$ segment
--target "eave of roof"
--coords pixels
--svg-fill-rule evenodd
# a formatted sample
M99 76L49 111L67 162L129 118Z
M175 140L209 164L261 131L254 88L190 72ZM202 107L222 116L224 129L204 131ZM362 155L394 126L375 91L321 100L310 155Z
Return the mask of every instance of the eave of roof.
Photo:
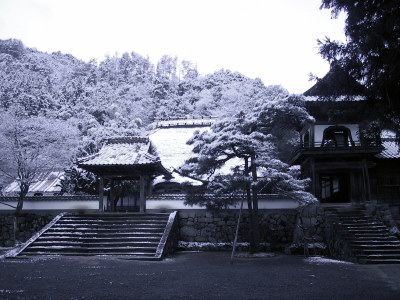
M99 152L91 156L84 158L79 161L78 165L83 168L87 167L100 166L135 166L153 164L159 162L159 158L149 153L150 146L150 142L148 138L134 137L125 137L121 138L115 138L107 140L106 144L101 148Z

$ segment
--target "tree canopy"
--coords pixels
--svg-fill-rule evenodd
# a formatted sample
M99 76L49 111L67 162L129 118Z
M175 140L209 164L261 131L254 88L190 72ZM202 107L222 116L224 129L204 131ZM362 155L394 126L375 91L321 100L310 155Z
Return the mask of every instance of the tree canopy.
M400 106L400 6L397 0L387 0L383 1L369 0L358 1L346 0L322 0L321 8L330 9L333 16L337 16L341 11L346 14L345 32L347 39L344 43L332 40L328 38L319 42L319 51L322 57L334 65L338 65L365 86L370 97L377 101L389 111L400 111Z
M306 121L313 121L305 110L302 96L279 96L275 93L271 93L278 98L271 97L257 101L252 109L243 110L234 116L226 118L212 125L210 130L196 133L189 142L194 146L193 150L194 154L181 169L183 173L203 179L206 183L202 190L196 190L193 194L189 194L187 201L190 204L200 204L212 208L221 208L236 202L240 199L243 192L246 196L250 220L250 242L252 251L257 251L259 242L258 197L260 193L269 194L275 193L298 200L301 205L315 200L313 196L305 191L308 183L308 179L300 179L299 174L280 159L286 157L283 145L292 143L294 137L299 137L296 133Z
M15 212L18 213L22 210L24 198L29 190L29 186L33 183L37 175L54 170L60 170L72 163L72 157L75 152L74 146L77 142L78 133L77 129L61 121L37 116L28 118L15 112L4 112L0 114L2 122L0 125L0 171L3 175L19 183L19 201Z

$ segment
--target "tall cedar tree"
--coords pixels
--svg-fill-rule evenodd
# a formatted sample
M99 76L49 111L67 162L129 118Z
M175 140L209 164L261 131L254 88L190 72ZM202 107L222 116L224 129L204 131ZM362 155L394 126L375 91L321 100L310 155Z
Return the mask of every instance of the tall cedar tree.
M398 114L400 109L400 6L397 0L386 0L382 1L370 0L355 1L351 0L322 0L321 8L330 9L335 18L341 11L347 14L345 29L347 40L344 44L327 38L323 41L319 41L319 51L323 58L333 64L337 64L365 86L371 98L379 104L378 106L388 112L394 111ZM390 119L396 122L392 114L389 114Z

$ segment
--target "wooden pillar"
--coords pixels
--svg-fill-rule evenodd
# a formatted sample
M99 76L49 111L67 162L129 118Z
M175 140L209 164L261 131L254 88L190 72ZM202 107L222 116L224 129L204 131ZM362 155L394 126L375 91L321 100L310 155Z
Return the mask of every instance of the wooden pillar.
M115 212L115 204L113 192L114 192L114 180L112 177L110 180L110 189L109 193L110 203L110 210L113 212Z
M140 212L144 212L146 211L145 202L145 190L144 177L142 174L140 177Z
M363 172L365 187L366 201L371 201L371 197L370 184L368 168L368 163L366 158L364 158L363 163Z
M349 171L349 187L350 185L349 192L349 199L351 203L355 202L359 202L359 198L360 196L358 190L359 192L359 180L357 180L358 175L357 177L355 173L356 172L351 171L350 173Z
M317 193L317 186L318 186L316 173L315 166L315 162L314 158L311 158L310 162L311 172L312 188L312 192L315 197L318 197Z
M99 209L100 211L104 211L104 202L103 204L104 196L104 177L102 176L100 176L99 189Z

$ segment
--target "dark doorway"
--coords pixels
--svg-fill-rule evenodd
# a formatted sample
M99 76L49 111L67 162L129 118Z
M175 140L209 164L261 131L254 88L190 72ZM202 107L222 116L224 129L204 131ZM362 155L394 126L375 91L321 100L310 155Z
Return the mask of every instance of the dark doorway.
M323 203L346 203L350 202L350 182L348 174L325 174L320 176L321 180L320 184L321 190L321 197L320 201Z

